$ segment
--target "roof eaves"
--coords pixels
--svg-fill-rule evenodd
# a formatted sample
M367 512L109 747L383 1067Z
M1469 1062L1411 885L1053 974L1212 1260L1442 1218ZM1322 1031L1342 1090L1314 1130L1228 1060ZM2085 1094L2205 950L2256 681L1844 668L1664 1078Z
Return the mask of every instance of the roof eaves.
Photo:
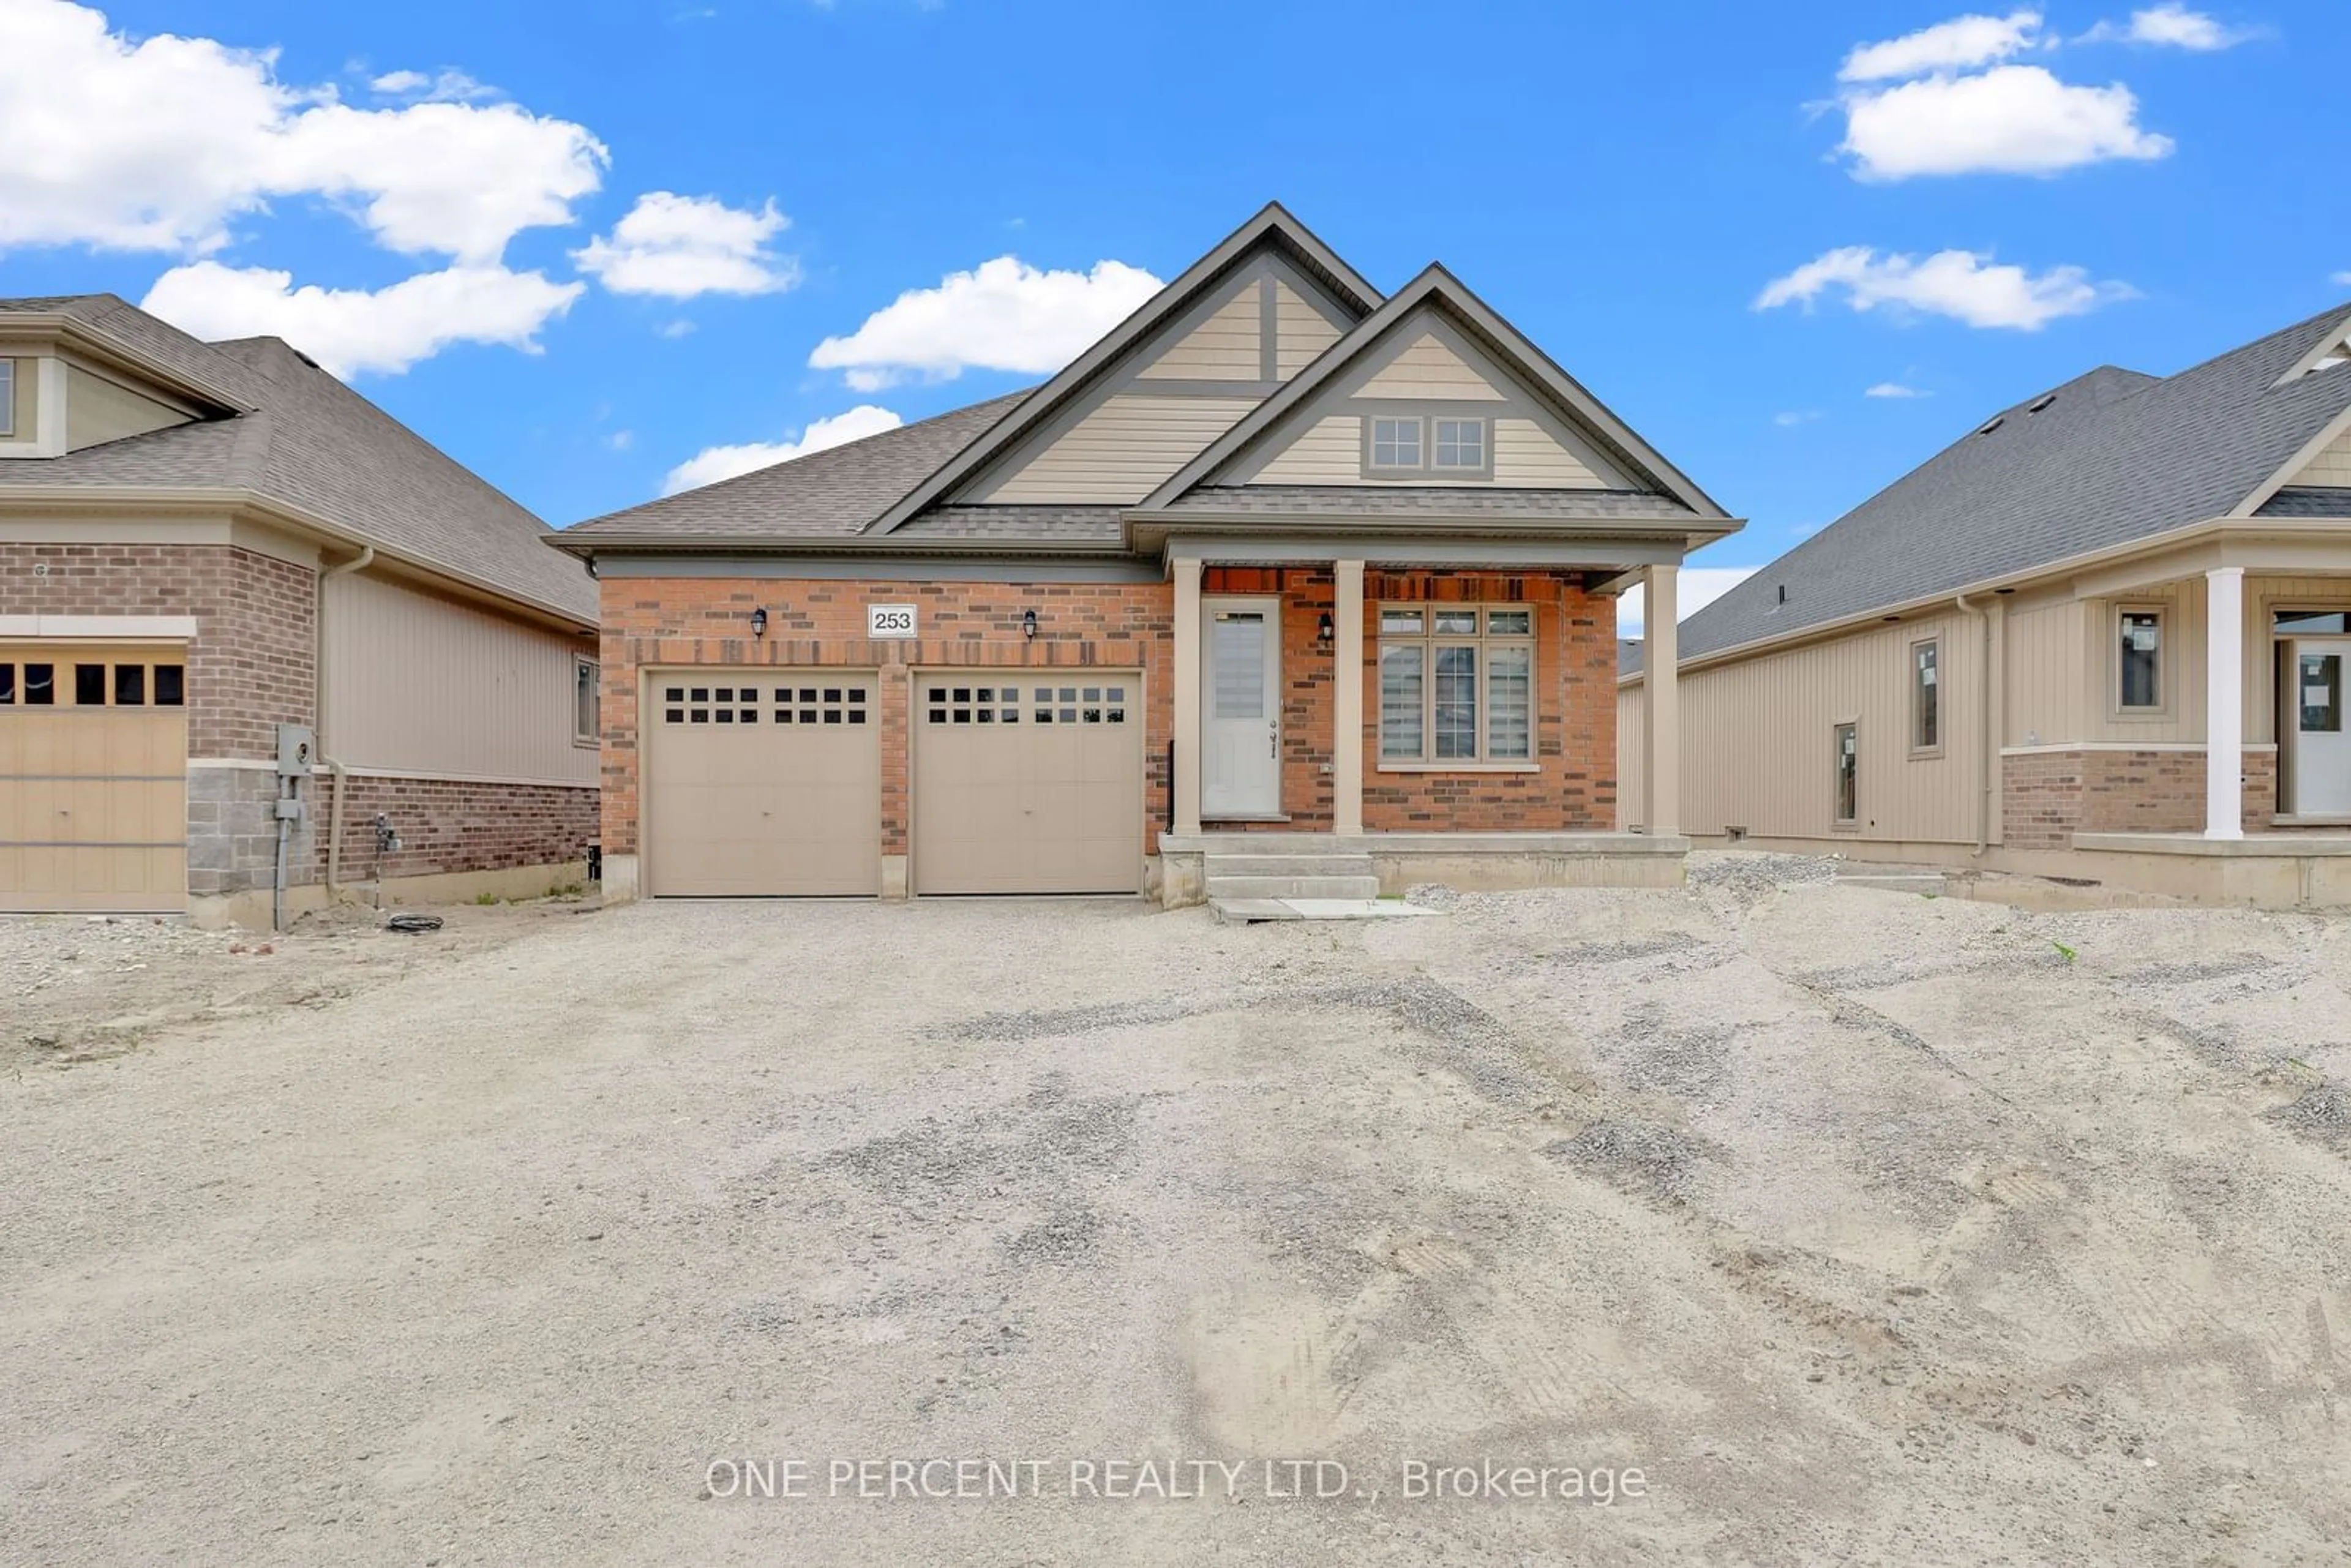
M1276 202L1269 204L985 433L963 448L862 530L871 535L887 534L942 497L1051 413L1144 337L1259 244L1271 235L1307 259L1366 308L1376 310L1380 298L1375 290Z
M53 340L105 362L130 371L179 394L221 410L240 413L251 413L258 405L226 390L225 386L183 368L167 365L117 335L78 315L60 311L0 312L0 323L14 335ZM79 297L101 301L113 299L111 296Z

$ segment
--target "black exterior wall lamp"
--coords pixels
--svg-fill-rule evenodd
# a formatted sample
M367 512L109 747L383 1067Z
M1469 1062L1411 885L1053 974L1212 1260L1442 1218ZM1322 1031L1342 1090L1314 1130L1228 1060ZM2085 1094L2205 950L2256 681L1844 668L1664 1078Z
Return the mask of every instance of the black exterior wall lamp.
M1039 619L1036 612L1032 607L1024 611L1021 626L1024 638L1033 640L1038 633Z
M1319 643L1329 644L1333 641L1334 633L1333 619L1330 612L1325 611L1318 617L1317 636Z
M754 608L749 618L750 624L755 639L763 638L768 623L768 614L764 607Z

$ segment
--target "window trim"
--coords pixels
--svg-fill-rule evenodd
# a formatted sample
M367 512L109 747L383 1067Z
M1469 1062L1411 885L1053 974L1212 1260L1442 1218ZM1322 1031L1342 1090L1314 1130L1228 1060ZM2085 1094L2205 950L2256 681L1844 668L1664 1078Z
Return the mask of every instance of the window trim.
M1859 718L1855 716L1833 720L1831 727L1831 825L1834 831L1859 831L1863 821L1860 800L1858 733ZM1839 774L1844 753L1841 739L1842 732L1852 730L1854 740L1854 767L1853 815L1849 818L1837 815Z
M578 747L601 747L601 662L587 655L575 653L572 694L573 743ZM580 675L583 669L589 673L590 690L596 695L597 721L586 730L581 729L579 702Z
M2105 620L2107 653L2105 661L2109 687L2109 718L2126 722L2165 721L2172 716L2173 670L2172 665L2172 605L2159 600L2115 601ZM2124 703L2123 660L2123 626L2125 615L2151 614L2156 618L2158 640L2156 654L2157 703L2150 706L2130 706Z
M1468 481L1489 481L1494 478L1496 419L1492 413L1472 412L1476 404L1459 410L1382 412L1365 413L1361 417L1360 476L1367 480L1408 476ZM1482 429L1481 463L1476 466L1439 466L1436 461L1436 425L1440 420L1479 424ZM1419 423L1419 463L1413 465L1385 465L1374 463L1377 423L1382 421Z
M0 355L0 440L14 440L17 436L15 415L16 361L13 356Z
M1945 755L1944 737L1949 718L1941 644L1944 639L1938 634L1913 640L1907 644L1908 719L1908 757L1913 759L1933 759ZM1920 742L1924 686L1920 681L1917 660L1920 648L1934 648L1936 683L1936 735L1932 742Z
M1366 642L1373 678L1372 749L1374 771L1382 773L1529 773L1541 771L1541 606L1531 601L1374 601L1367 607L1372 621ZM1442 758L1435 755L1437 686L1434 651L1446 646L1474 647L1478 712L1476 757ZM1384 706L1380 676L1381 653L1391 644L1416 646L1426 651L1422 665L1421 725L1422 752L1417 758L1386 756L1381 720ZM1490 649L1523 646L1529 653L1528 756L1497 758L1491 754ZM1441 612L1477 613L1479 627L1476 632L1438 632L1436 617ZM1383 623L1390 612L1412 612L1424 616L1423 631L1388 634ZM1492 633L1488 628L1495 612L1526 613L1528 632Z

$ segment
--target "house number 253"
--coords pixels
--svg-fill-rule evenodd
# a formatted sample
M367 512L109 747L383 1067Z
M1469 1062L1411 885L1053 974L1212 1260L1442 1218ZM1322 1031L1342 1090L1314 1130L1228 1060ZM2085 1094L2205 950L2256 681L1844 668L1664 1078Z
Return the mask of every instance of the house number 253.
M873 638L911 638L916 635L916 611L914 605L869 605L869 637Z

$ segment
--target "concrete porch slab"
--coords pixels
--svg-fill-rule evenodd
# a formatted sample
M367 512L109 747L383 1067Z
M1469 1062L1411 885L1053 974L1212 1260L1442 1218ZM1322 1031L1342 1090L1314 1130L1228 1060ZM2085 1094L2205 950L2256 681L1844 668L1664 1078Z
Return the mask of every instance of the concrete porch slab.
M2219 858L2274 857L2335 857L2351 855L2351 833L2329 832L2255 833L2231 840L2204 838L2201 834L2183 832L2076 832L2072 839L2074 849Z

